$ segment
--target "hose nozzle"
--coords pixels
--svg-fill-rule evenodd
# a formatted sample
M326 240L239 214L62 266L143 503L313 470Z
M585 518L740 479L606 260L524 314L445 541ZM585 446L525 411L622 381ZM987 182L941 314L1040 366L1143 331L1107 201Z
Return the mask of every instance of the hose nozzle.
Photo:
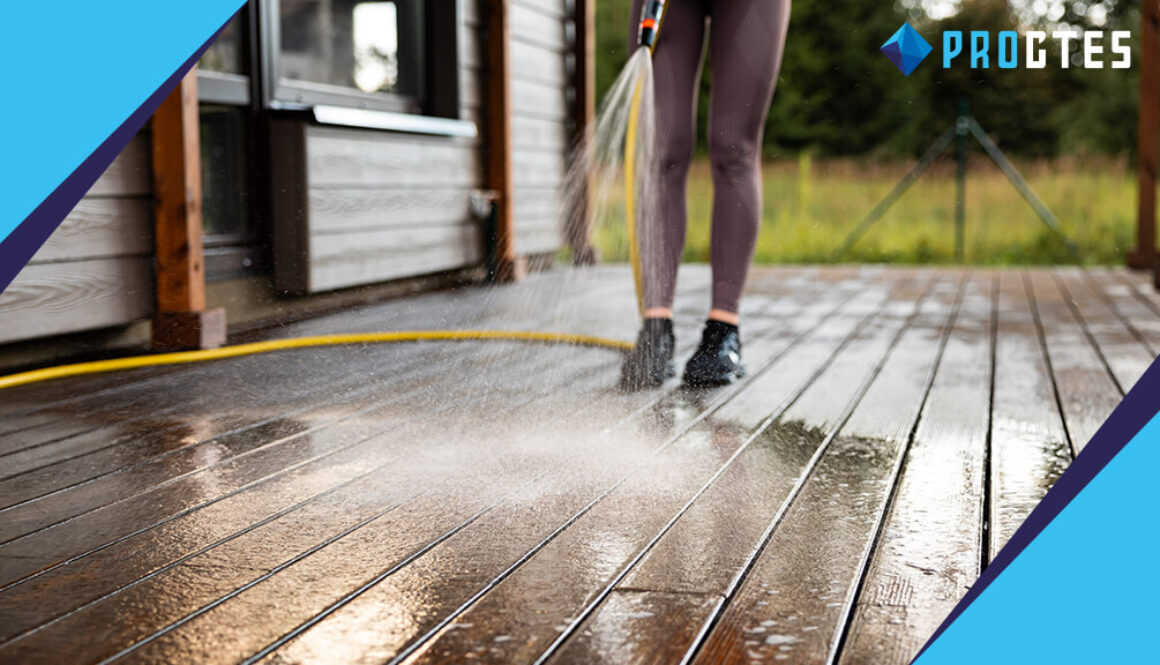
M638 35L638 46L647 46L651 51L654 49L664 9L665 0L646 0L643 8Z

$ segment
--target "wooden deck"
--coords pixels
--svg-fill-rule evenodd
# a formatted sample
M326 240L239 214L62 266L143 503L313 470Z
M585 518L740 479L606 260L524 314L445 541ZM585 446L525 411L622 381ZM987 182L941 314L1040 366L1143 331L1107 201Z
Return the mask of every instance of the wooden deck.
M1160 350L1160 302L1143 277L1120 270L958 270L802 267L754 270L742 317L748 379L713 392L666 389L625 395L614 390L619 357L608 350L474 342L317 349L39 384L0 392L0 662L524 663L671 662L906 663ZM278 330L276 336L418 328L528 328L632 338L636 316L624 268L542 274L519 286L426 295L314 319ZM690 354L707 301L708 269L694 266L683 271L677 330L681 361Z

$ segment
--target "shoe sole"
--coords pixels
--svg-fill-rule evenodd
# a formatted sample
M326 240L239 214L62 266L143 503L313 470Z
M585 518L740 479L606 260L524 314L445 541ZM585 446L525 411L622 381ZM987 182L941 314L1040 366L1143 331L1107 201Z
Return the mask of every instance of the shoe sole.
M742 378L746 375L746 368L743 366L723 377L715 377L703 379L692 379L686 375L682 377L682 382L684 386L692 388L707 388L718 387L731 384Z

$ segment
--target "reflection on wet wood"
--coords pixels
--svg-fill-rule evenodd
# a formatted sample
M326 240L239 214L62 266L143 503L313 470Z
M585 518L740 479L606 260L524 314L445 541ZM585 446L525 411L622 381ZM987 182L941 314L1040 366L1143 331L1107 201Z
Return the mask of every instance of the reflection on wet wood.
M502 549L477 537L450 540L433 553L435 567L404 571L291 641L283 651L290 659L309 658L324 651L335 634L364 636L373 642L362 647L371 656L359 662L373 662L376 657L415 647L411 662L439 661L441 652L473 648L479 634L502 634L511 638L491 647L488 655L503 660L533 658L537 647L555 639L557 625L568 622L570 603L581 603L600 588L706 476L739 445L742 431L724 424L689 417L714 403L710 394L659 405L673 414L645 414L664 425L657 433L665 438L661 455L634 465L614 464L618 476L627 470L635 471L626 481L613 486L608 494L589 494L600 502L582 508L582 515L566 503L552 502L558 524L570 524L564 533L551 533L533 519L500 519L497 525L478 525L486 533L501 529L505 535ZM420 615L413 625L387 635L365 629L375 623L384 599L409 595L404 590L452 576L468 583L456 595L446 594L442 611L452 613L453 621ZM783 351L792 340L782 336L775 345L750 344L746 358L758 370L763 355ZM611 539L618 545L602 556L575 558L571 553ZM473 576L440 569L439 560L473 562ZM802 325L811 326L835 308L833 300ZM467 592L495 587L475 603ZM748 415L751 426L761 421L765 410ZM405 613L413 617L430 607L426 603ZM779 373L777 363L761 376ZM809 303L809 290L795 296ZM423 635L430 637L421 644L415 641ZM514 563L523 564L506 576ZM804 370L813 371L813 363L803 365ZM574 581L562 587L558 580Z
M927 378L939 352L941 332L953 310L958 281L955 275L944 275L944 281L909 319L898 317L894 323L868 339L875 341L847 358L852 361L845 383L856 386L829 402L829 414L816 410L803 424L820 423L828 443L791 504L779 518L762 550L749 563L750 569L701 648L696 662L742 662L754 659L825 663L837 638L877 524L878 516L893 484L900 457L927 386ZM882 403L889 393L904 407L885 410L878 415L886 421L867 427L866 412L859 413L864 396L871 396L866 408ZM864 395L855 388L866 379L872 379ZM827 533L825 538L810 538L809 533ZM883 439L868 438L877 433L887 434ZM845 414L856 415L843 426ZM793 410L784 419L795 421Z
M660 390L626 395L614 389L619 358L601 351L482 343L315 350L49 383L6 391L0 407L0 661L50 664L66 652L74 662L487 662L646 663L735 661L905 663L1064 468L1160 347L1160 305L1137 275L1117 270L960 271L836 266L753 270L742 308L747 380L715 391L684 391L673 380ZM435 327L531 328L630 337L636 322L625 269L552 272L484 293L468 289L400 299L288 325L276 335ZM684 268L677 308L678 362L693 350L707 303L708 270Z
M1066 301L1050 271L1028 271L1026 279L1033 305L1033 312L1038 316L1040 333L1044 337L1054 383L1074 453L1078 454L1121 399L1122 395L1107 367Z
M1000 278L996 334L994 395L992 403L990 525L989 559L993 559L1067 467L1073 456L1056 402L1051 376L1031 311L1022 276L1014 272L1002 272Z
M982 272L972 275L939 360L936 373L906 457L906 462L859 596L841 656L841 663L907 664L980 571L984 468L990 395L992 275Z

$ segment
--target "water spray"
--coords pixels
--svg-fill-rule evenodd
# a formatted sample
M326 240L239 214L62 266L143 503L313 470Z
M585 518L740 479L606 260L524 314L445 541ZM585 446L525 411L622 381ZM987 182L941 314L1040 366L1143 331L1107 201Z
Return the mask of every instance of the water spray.
M638 140L643 93L646 83L651 86L651 77L638 77L634 87L631 103L629 107L625 140L624 172L625 182L625 208L629 251L639 314L644 317L643 273L638 232L638 221L636 201L638 191L637 168ZM638 47L632 58L646 58L650 60L654 52L666 5L665 0L647 0L643 7L638 32ZM646 69L632 68L632 71L652 71L650 66ZM645 112L651 113L651 103ZM652 136L647 136L647 140L651 143Z

